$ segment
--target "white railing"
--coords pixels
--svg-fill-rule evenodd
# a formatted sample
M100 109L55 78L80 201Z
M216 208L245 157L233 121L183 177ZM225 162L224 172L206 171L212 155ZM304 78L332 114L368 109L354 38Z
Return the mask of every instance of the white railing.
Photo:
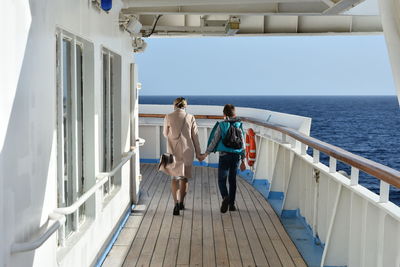
M243 118L246 128L253 128L257 136L257 157L253 172L253 180L266 180L269 186L266 198L279 195L283 198L276 209L279 215L299 215L309 226L315 239L321 241L323 250L321 266L369 266L373 267L400 266L400 207L389 201L389 184L400 189L400 172L383 165L359 156L301 133L293 129L248 118ZM163 114L141 114L147 124L140 125L140 130L147 133L158 132L147 137L147 147L142 151L142 155L153 155L150 151L163 151L166 143L162 136L162 122ZM195 115L199 125L199 133L203 149L205 148L208 135L213 124L212 120L221 119L219 116ZM380 191L379 196L358 183L360 170L380 180ZM337 170L337 160L351 166L351 174L349 175ZM329 164L325 165L319 161L321 152L329 156ZM308 146L313 149L312 157L306 153ZM217 158L209 158L209 163L215 163ZM270 192L278 192L281 194L270 194Z
M66 216L75 213L80 207L83 204L92 196L114 175L129 161L136 152L137 148L133 146L129 152L124 153L123 157L120 162L112 171L99 173L96 177L96 183L78 199L71 205L67 207L60 208L56 208L49 216L48 221L54 221L52 225L45 231L33 240L25 242L17 243L12 244L11 249L11 253L16 253L34 250L38 248L53 234L58 230L59 232L59 240L60 246L65 246L65 228ZM140 147L144 144L144 139L139 138L137 142Z

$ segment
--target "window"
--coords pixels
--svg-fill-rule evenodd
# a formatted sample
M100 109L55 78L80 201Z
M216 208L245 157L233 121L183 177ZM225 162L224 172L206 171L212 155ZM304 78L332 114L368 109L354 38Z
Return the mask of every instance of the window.
M57 32L56 50L57 72L57 144L58 180L58 207L66 207L71 205L85 192L87 184L86 177L91 176L86 173L88 169L86 156L89 145L84 143L89 139L85 135L92 132L86 130L86 126L91 124L90 120L85 119L85 106L88 102L90 105L92 100L86 100L85 93L86 88L89 83L84 81L85 73L85 54L93 52L92 46L87 42L75 36L61 30ZM78 229L81 224L85 222L87 202L85 203L74 213L67 216L65 227L65 235L68 236ZM91 67L91 64L86 64L86 67Z
M102 112L101 120L102 130L101 137L102 137L101 144L102 157L100 166L102 172L110 172L119 163L121 151L120 152L119 138L115 138L116 136L120 136L120 131L118 126L121 114L120 104L120 81L121 77L120 72L120 56L112 52L107 49L103 49L102 54L102 99L101 114ZM103 189L104 197L108 197L115 188L120 178L120 174L117 174L109 178L108 182L104 184Z

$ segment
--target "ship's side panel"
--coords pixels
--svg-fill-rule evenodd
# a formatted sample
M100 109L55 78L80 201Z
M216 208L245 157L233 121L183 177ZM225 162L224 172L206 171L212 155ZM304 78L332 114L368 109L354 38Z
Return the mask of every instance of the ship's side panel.
M100 190L85 204L85 208L80 210L81 214L77 223L66 237L65 246L60 248L58 244L60 235L55 234L36 251L17 253L11 253L11 245L16 242L23 242L34 238L38 231L46 228L49 214L59 206L63 178L58 179L60 175L59 154L59 125L63 122L59 115L60 95L60 76L57 72L61 57L57 54L57 39L60 33L67 38L72 37L71 44L83 44L82 65L75 64L76 68L84 68L81 80L83 85L82 100L84 107L81 111L75 108L74 112L84 112L79 115L83 122L77 121L73 122L75 133L81 130L83 138L85 181L80 193L75 186L74 195L75 199L96 182L95 177L102 170L102 125L103 54L105 50L116 56L113 62L114 84L115 90L113 104L113 133L114 155L113 164L117 165L122 153L129 150L130 144L129 114L130 110L130 64L134 61L129 36L126 32L120 31L118 24L118 14L122 5L122 1L113 1L113 9L108 13L99 10L92 6L92 1L70 0L49 1L45 0L37 0L19 4L8 4L14 8L10 11L16 20L26 20L26 16L31 15L32 19L30 24L26 47L22 45L5 52L14 55L24 54L21 69L14 68L18 75L17 84L7 83L5 88L1 87L1 92L9 97L2 102L1 113L6 106L10 106L8 119L1 119L2 139L0 162L1 197L2 229L8 230L2 234L0 266L89 266L96 258L119 220L130 205L129 192L129 183L130 167L127 163L115 177L114 191L110 189L107 196ZM80 79L75 71L70 80L75 81ZM70 53L78 58L79 48ZM74 171L80 168L73 166ZM13 28L11 22L7 26Z

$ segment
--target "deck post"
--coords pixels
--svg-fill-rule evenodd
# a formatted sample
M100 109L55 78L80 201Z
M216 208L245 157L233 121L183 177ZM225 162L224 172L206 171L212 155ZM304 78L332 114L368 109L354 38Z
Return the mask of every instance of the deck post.
M351 184L352 186L357 185L358 185L359 177L359 169L356 168L352 166L351 169Z
M318 150L314 149L313 150L313 163L316 164L320 162L320 152Z
M389 197L390 185L387 183L381 180L380 183L380 197L379 202L381 203L385 203L389 201Z
M331 157L330 156L329 165L329 172L331 173L335 173L337 170L337 160L335 158Z
M301 155L306 155L306 151L307 147L306 144L302 143L301 144Z

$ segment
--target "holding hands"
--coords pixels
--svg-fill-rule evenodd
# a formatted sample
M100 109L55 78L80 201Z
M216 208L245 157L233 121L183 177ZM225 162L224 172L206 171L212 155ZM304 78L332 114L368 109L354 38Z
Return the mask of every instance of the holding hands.
M208 155L209 154L205 153L203 154L199 154L201 155L197 157L200 162L204 161Z

